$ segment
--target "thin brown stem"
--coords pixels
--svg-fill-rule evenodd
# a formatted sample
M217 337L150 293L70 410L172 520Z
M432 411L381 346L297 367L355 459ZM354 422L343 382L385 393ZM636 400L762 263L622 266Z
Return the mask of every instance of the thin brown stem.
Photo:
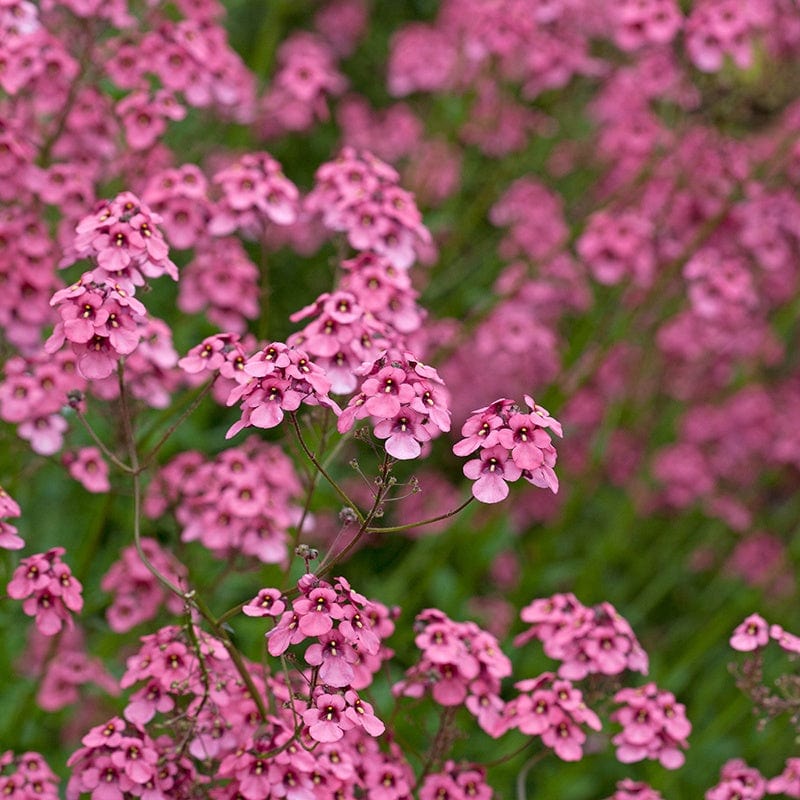
M182 413L167 429L162 435L147 455L142 459L141 470L145 470L149 467L160 450L175 431L196 409L214 385L216 376L204 384L201 390L190 404Z
M441 515L418 522L410 523L396 526L380 527L368 527L365 533L383 534L401 532L440 521L457 515L474 501L475 497L471 495L467 499L456 508Z
M76 409L76 415L79 421L106 458L112 463L124 472L129 473L133 471L131 467L116 457L114 453L110 451L103 441L99 437L80 409Z
M364 515L353 501L344 491L323 466L314 453L313 454L304 439L295 412L290 412L290 417L294 431L298 441L306 456L348 507L352 508L360 522L364 521Z

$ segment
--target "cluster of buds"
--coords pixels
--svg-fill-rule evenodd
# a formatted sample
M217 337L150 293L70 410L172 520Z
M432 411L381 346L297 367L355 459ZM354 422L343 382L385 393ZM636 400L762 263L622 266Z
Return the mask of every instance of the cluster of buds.
M530 410L529 414L522 412L513 400L502 398L485 407L475 410L463 425L461 432L464 438L452 448L457 456L466 456L480 449L479 458L467 462L463 469L465 475L476 482L472 485L472 495L483 503L497 503L506 498L509 492L508 484L522 477L537 487L558 491L558 480L553 469L557 456L548 429L559 436L563 436L561 424L526 394L525 400Z

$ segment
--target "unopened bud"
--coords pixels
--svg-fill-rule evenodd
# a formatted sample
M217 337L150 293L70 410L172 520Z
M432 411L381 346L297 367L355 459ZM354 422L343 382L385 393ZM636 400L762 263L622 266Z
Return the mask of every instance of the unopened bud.
M358 518L356 513L354 509L350 507L343 507L339 513L339 518L340 522L344 525L348 525L355 524Z
M319 553L317 549L305 544L299 544L295 549L295 554L306 562L312 561L318 558Z

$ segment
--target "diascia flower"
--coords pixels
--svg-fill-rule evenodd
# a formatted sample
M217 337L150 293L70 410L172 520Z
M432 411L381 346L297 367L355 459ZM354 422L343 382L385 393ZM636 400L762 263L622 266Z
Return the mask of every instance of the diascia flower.
M358 394L354 395L339 417L338 428L340 434L350 430L356 420L372 418L375 436L386 441L385 447L388 454L400 460L413 459L420 455L423 443L450 429L449 399L442 380L435 369L424 364L411 354L397 350L386 350L373 362L366 362L356 372L365 376Z
M7 587L9 597L23 601L23 611L30 616L35 617L37 627L43 635L52 636L58 633L65 624L70 628L73 624L71 612L79 612L83 609L82 585L72 574L69 567L60 558L66 552L63 547L55 547L46 552L22 559Z
M511 399L500 398L488 406L478 409L466 420L461 430L463 438L452 449L459 457L479 451L478 458L467 462L463 469L465 476L475 481L471 493L479 501L490 504L500 502L509 495L508 484L522 477L537 487L550 489L555 494L558 490L558 480L554 471L557 455L548 430L562 437L561 424L527 394L525 400L531 413L523 413Z
M227 431L226 438L230 438L246 427L251 426L267 429L279 425L286 411L296 411L301 404L326 406L338 413L340 408L328 395L331 385L323 370L309 358L305 351L291 348L281 342L272 342L246 361L242 371L251 379L233 388L227 402L229 406L239 402L243 417Z

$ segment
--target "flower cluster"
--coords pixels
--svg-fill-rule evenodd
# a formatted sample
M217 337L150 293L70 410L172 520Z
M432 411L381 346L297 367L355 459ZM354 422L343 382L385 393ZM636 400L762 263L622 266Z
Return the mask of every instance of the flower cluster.
M435 369L422 363L411 354L395 350L387 350L373 361L365 363L357 370L357 374L364 376L359 392L353 396L338 418L338 429L341 434L348 431L356 421L370 417L373 422L373 431L376 437L386 440L386 453L398 459L413 459L421 454L422 445L441 433L450 431L450 414L447 394L443 382Z
M326 120L329 114L325 97L341 95L347 85L347 80L336 68L335 55L328 43L312 33L297 32L282 43L277 53L278 69L262 101L262 136L271 137L290 131L302 131L312 127L317 119Z
M72 770L67 789L67 797L77 797L86 792L93 798L152 797L181 796L180 784L203 780L194 771L191 761L173 750L171 737L167 736L155 742L149 735L128 725L118 716L92 729L81 739L83 746L73 753L66 763Z
M206 318L224 331L231 333L245 334L248 320L257 319L259 312L258 267L249 259L241 242L232 236L208 241L182 271L177 306L186 313L197 313L205 310Z
M208 231L215 236L224 236L239 230L249 238L259 238L269 223L285 226L293 223L297 219L299 193L296 186L284 175L280 164L267 152L247 153L232 165L214 175L213 182L220 187L222 195L213 208L213 214Z
M29 628L28 643L18 666L20 671L37 677L39 683L36 699L37 706L49 712L55 712L78 702L86 693L81 691L84 686L98 688L112 697L119 695L118 679L109 673L100 658L90 656L87 651L86 638L80 626L76 625L62 630L57 638L45 636L35 627Z
M372 251L385 257L398 269L407 269L414 263L420 245L431 242L430 233L424 225L420 213L412 196L398 185L400 175L389 165L367 152L359 154L351 148L344 148L336 160L322 165L317 172L315 187L305 199L306 208L316 214L321 214L325 226L332 230L346 232L349 244L358 251Z
M593 608L585 607L573 594L556 594L549 598L537 599L520 611L520 618L533 626L515 638L514 646L520 646L533 639L541 641L546 655L562 662L558 670L559 677L571 680L580 680L592 674L617 675L626 670L648 673L648 659L629 624L610 603L604 602Z
M0 486L0 548L10 550L18 550L24 548L25 542L18 534L17 528L6 520L6 518L18 518L21 514L21 510L17 502Z
M186 542L198 541L220 557L227 557L239 553L257 558L260 562L283 564L286 559L288 528L298 522L300 511L292 502L300 493L301 487L291 461L278 446L250 437L240 446L227 449L210 461L197 451L184 451L163 467L150 485L145 505L145 512L152 517L160 516L172 505L182 530L181 539Z
M65 258L61 266L66 266L79 259L88 258L96 264L86 280L121 288L129 295L133 294L136 286L142 286L148 278L156 278L166 274L174 280L178 279L177 267L169 258L168 246L158 228L161 218L133 193L123 192L112 199L98 201L92 213L78 223L72 251Z
M142 195L143 199L161 218L161 226L171 246L180 249L190 248L202 241L206 244L208 224L211 218L211 205L208 199L208 181L200 168L193 164L185 164L179 167L167 169L150 175Z
M69 349L52 355L42 352L31 358L14 357L7 360L4 365L4 379L0 385L0 416L4 420L18 425L17 434L29 442L32 450L41 455L52 455L61 449L68 424L60 412L69 393L81 393L87 386L86 380L78 369L76 355Z
M410 335L421 328L425 317L425 312L416 301L419 293L413 289L408 272L397 268L386 257L370 252L363 252L354 258L342 261L341 266L345 272L339 281L339 288L354 295L359 305L384 326L384 335L393 346L399 346L399 337Z
M501 502L509 493L508 482L516 481L520 477L541 488L550 488L555 494L558 489L558 480L553 470L557 455L547 428L559 436L563 435L561 426L543 407L536 405L531 397L526 395L525 399L531 413L523 413L512 400L502 398L485 407L475 410L462 426L461 433L464 438L452 448L457 456L466 456L480 449L479 458L468 462L463 469L465 475L476 482L472 486L473 497L484 503Z
M133 352L140 343L146 312L145 307L134 297L120 287L94 281L91 273L86 273L77 283L54 294L51 303L58 311L61 318L45 345L45 351L55 354L67 340L78 359L78 368L82 376L89 380L102 380L111 374L120 358Z
M291 646L312 640L304 652L304 662L314 670L317 679L312 683L331 689L331 693L341 695L352 712L344 714L344 706L340 709L346 718L355 723L361 715L372 724L371 713L354 692L369 686L382 663L393 654L381 642L395 631L391 613L382 604L368 600L353 590L344 578L337 578L333 585L307 573L297 583L301 595L290 603L276 589L265 589L242 609L246 615L259 617L268 616L276 618L276 624L266 635L268 652L274 657L282 656ZM343 722L342 732L353 726ZM311 715L318 713L311 708Z
M408 670L404 679L394 685L393 692L397 695L420 697L429 689L434 700L444 706L458 706L464 704L476 718L481 728L495 738L506 731L503 719L504 704L500 696L500 685L503 678L511 675L511 662L502 652L496 638L472 622L454 622L438 609L427 609L416 617L417 634L415 642L422 652L420 661Z
M553 673L545 672L537 677L514 683L520 694L506 704L504 711L505 729L517 728L523 734L541 737L543 744L552 749L559 758L566 761L576 761L582 758L586 735L582 725L599 732L602 726L599 718L584 702L582 693L567 680L557 678Z
M0 794L9 800L31 800L35 798L42 800L59 800L58 788L59 778L51 769L42 756L36 752L27 752L17 756L10 750L0 754Z
M780 625L774 624L770 625L760 614L752 614L736 627L730 639L730 646L735 650L742 652L749 652L758 650L766 646L770 640L776 641L780 648L791 654L800 654L800 637L785 630Z
M687 738L691 732L692 726L686 716L684 706L676 701L672 693L659 690L653 682L639 688L625 688L615 694L614 701L622 706L612 713L611 719L622 725L623 730L614 736L612 741L617 747L617 758L625 764L647 759L658 760L666 769L676 769L682 766L685 760L682 750L688 747Z
M450 760L445 763L442 771L427 775L419 790L419 800L440 800L445 797L449 800L490 800L493 796L493 790L486 782L485 769L479 765L471 764L457 764Z
M607 800L663 800L662 794L645 783L634 781L627 778L617 783L616 790Z
M143 622L154 618L163 603L172 614L181 614L184 604L181 598L167 591L142 561L136 548L130 545L124 549L120 559L114 562L102 578L101 589L113 595L113 600L106 613L110 629L117 633L123 633ZM140 543L142 550L150 563L160 574L179 586L185 585L186 569L169 553L163 550L155 539L142 538Z
M68 565L61 560L61 556L66 552L64 548L55 547L46 552L22 559L7 587L9 597L19 600L24 600L22 607L26 614L33 617L40 632L45 635L52 636L58 633L65 624L70 628L73 624L71 612L79 613L83 609L82 585L72 574Z
M356 372L362 363L373 360L376 348L375 338L383 338L388 330L376 318L360 305L354 294L342 290L331 293L324 293L312 304L291 315L291 321L296 322L309 316L315 316L302 330L290 336L287 340L288 346L304 348L324 372L331 383L330 391L336 394L351 394L359 382Z
M239 385L232 390L227 401L229 407L239 402L242 413L241 419L232 425L225 436L227 440L245 428L251 426L266 429L280 425L286 411L295 412L301 404L326 406L338 414L339 406L328 396L332 384L323 369L310 359L305 351L288 347L285 343L274 342L267 345L248 359L243 366Z
M652 226L647 218L630 210L616 215L606 211L600 211L590 217L586 230L577 243L578 252L589 268L594 278L600 283L610 285L619 284L624 278L639 286L648 286L652 282L656 261L652 245Z
M720 775L721 781L705 793L705 800L732 800L732 798L740 798L744 800L761 800L767 792L767 781L758 770L748 765L741 759L731 759L723 765Z

